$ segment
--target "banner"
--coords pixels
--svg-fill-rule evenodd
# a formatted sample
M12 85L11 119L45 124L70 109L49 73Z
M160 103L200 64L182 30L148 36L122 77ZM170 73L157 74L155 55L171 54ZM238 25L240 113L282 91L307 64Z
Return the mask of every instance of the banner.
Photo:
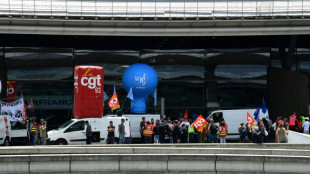
M119 99L118 101L117 93L115 92L108 103L108 105L111 109L113 111L116 109L120 108Z
M7 102L10 103L15 101L16 99L16 89L17 85L16 81L7 81Z
M14 101L16 102L8 103L0 101L1 111L1 115L8 115L10 119L10 121L17 121L21 122L23 121L24 113L24 101L22 97L21 99Z
M196 127L194 128L200 132L202 132L203 128L207 126L207 122L203 117L202 115L198 115L200 116L193 122L193 126Z
M252 116L247 112L247 120L249 132L252 132L252 128L255 124L256 123Z
M77 66L74 70L74 93L73 110L73 114L75 118L101 118L103 115L104 92L104 68L97 66Z

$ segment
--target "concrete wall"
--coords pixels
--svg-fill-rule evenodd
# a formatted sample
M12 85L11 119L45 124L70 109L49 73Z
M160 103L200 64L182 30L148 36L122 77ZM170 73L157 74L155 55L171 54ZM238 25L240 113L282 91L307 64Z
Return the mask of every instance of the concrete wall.
M111 174L122 173L146 173L150 174L155 173L191 173L200 174L204 173L208 174L223 173L287 173L309 173L310 169L309 160L310 162L310 157L286 156L243 155L227 155L223 154L219 155L209 154L169 154L171 155L160 154L76 154L68 155L62 154L55 154L51 155L22 155L10 156L0 155L0 169L1 173L66 173L78 174L81 173L107 173Z
M310 149L292 149L290 144L259 145L255 144L235 144L233 148L231 144L221 145L221 147L217 144L203 145L197 144L192 146L188 145L148 145L143 146L139 145L105 146L39 146L33 147L29 146L25 147L0 147L0 173L15 174L45 173L52 174L82 174L86 173L91 174L117 174L126 173L133 174L146 173L151 174L155 173L174 174L184 173L205 174L254 173L268 173L272 174L281 173L309 173L310 169ZM295 147L303 148L310 144L295 144ZM264 147L273 147L272 150Z

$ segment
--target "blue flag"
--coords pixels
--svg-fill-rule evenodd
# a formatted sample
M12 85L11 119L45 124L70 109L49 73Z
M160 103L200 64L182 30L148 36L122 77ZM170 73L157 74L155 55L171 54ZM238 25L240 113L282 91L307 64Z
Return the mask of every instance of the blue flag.
M193 121L192 119L193 123L198 117L198 116L195 112L193 115Z
M257 123L259 121L259 117L260 107L259 105L258 107L255 111L253 115L254 115L254 119Z
M114 84L113 95L116 91L116 88Z
M154 106L157 106L157 89L155 89L153 93L154 102Z
M105 91L104 92L104 101L108 100L109 98Z
M128 98L132 101L134 101L133 93L132 88L133 87L131 87L127 95L127 99Z
M264 100L264 98L263 96L262 103L262 113L266 114L265 113L267 112L267 108Z

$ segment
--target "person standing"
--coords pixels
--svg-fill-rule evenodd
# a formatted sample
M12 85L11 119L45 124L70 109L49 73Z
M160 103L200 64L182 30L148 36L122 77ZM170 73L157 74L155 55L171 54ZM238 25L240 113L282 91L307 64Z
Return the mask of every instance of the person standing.
M192 123L190 125L189 133L188 131L189 135L189 142L192 143L194 142L194 139L195 129Z
M227 130L225 125L222 121L220 124L219 133L220 143L226 143L226 140Z
M304 124L302 126L304 135L305 134L309 134L309 125L310 127L309 117L306 117L305 120Z
M161 124L159 127L159 142L162 143L166 143L170 142L170 130L169 126L164 119L163 121L162 119Z
M296 113L294 111L293 113L289 118L289 130L294 131L296 131L295 128L296 117Z
M91 126L90 126L88 121L85 121L86 129L86 144L91 144L92 132Z
M148 120L147 123L144 127L143 134L145 142L145 144L149 144L153 141L151 140L152 138L152 125Z
M141 142L144 143L144 139L143 132L145 124L146 124L145 117L142 117L142 121L140 123L140 128L139 129L141 137Z
M125 133L126 135L125 129L124 122L125 124L125 119L121 119L121 125L120 123L118 127L119 137L119 144L124 144L125 140Z
M182 124L181 132L181 136L180 137L181 143L188 143L188 130L186 124Z
M40 119L40 123L38 127L39 130L37 134L39 142L37 143L42 144L42 142L41 139L42 141L41 137L42 139L41 134L40 127L43 127L44 123L44 119ZM37 138L36 139L37 141Z
M107 129L108 133L107 138L107 142L106 140L107 144L114 144L115 142L115 128L113 124L113 121L108 122L110 123L110 124Z
M278 137L278 142L281 143L286 143L286 136L285 136L287 133L286 129L284 128L282 124L279 124L279 127L276 132L276 136Z
M36 137L37 133L37 123L35 119L36 118L33 118L29 128L30 134L30 141L32 146L36 145L35 144Z
M242 122L241 121L240 126L238 129L240 140L241 143L245 143L246 138L247 134L246 128L244 127L244 123Z
M218 143L218 137L217 135L218 131L218 127L215 123L214 125L214 122L212 118L210 121L211 124L210 125L209 131L210 130L209 138L209 142L212 143Z
M159 144L159 129L160 125L159 120L156 120L156 124L153 128L154 142L154 144Z
M173 143L180 143L180 140L181 134L180 130L178 126L178 121L174 121L173 124L172 133L172 137Z
M39 129L40 135L41 145L46 145L47 131L47 122L45 121L44 120L42 126L41 123Z
M207 130L207 126L209 125L206 126L203 128L201 133L200 134L200 143L205 143L206 142Z

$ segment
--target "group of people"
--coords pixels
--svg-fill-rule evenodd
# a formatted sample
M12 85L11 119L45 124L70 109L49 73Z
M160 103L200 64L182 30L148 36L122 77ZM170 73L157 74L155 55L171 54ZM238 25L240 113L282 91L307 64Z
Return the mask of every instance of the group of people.
M151 118L151 122L145 120L145 116L140 123L140 131L142 143L148 144L151 143L156 143L154 144L163 143L207 143L205 142L214 143L226 143L226 137L228 130L227 124L223 118L220 122L220 126L217 126L212 119L209 119L207 124L203 127L201 131L197 131L194 127L191 119L183 119L171 121L169 116L167 119L153 121L155 120Z
M240 127L238 129L239 134L241 143L249 142L258 143L269 142L282 143L286 143L287 141L287 135L289 130L306 134L310 134L309 133L310 126L309 117L301 116L296 116L296 112L292 112L294 113L287 119L288 118L277 117L276 121L273 124L271 120L265 118L261 119L253 126L251 130L250 130L248 125L246 124L244 127L244 123L240 123Z
M34 145L38 144L42 145L46 145L47 131L47 122L43 120L45 119L40 119L40 124L38 125L36 121L36 118L32 118L32 122L31 120L29 127L30 139L30 145L34 146Z

